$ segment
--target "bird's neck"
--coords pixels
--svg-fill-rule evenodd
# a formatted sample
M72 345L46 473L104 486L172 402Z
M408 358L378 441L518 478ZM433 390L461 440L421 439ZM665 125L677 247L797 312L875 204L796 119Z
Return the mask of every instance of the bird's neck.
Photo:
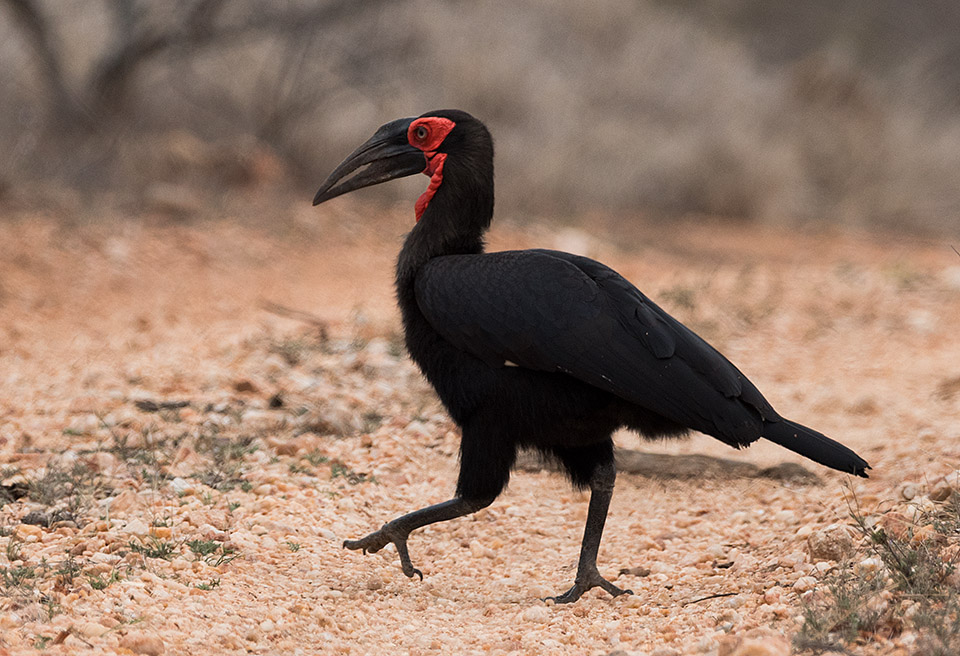
M480 254L484 249L484 235L492 218L494 201L492 151L488 150L482 161L470 163L452 155L445 160L443 180L430 199L418 222L407 236L398 258L396 272L396 291L409 353L429 378L435 369L430 363L443 351L443 341L422 313L416 298L416 282L419 271L432 259L443 256Z
M397 285L412 284L420 268L433 258L448 255L483 253L485 245L483 233L469 234L445 233L425 229L424 224L420 223L407 236L397 262Z
M482 253L485 245L484 237L493 215L493 189L492 170L486 175L465 176L448 158L445 179L433 196L418 222L407 236L397 262L397 280L398 292L403 285L412 285L418 270L433 258L448 255Z

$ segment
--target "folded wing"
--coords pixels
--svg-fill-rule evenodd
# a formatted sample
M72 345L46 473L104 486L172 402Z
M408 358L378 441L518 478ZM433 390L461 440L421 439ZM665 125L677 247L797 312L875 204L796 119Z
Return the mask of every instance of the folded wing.
M432 259L417 276L416 295L422 313L446 340L493 366L503 366L506 360L533 370L564 373L691 428L714 436L734 446L747 445L761 436L764 423L777 422L781 419L750 381L720 353L654 303L615 271L589 258L548 250L532 250L472 255L452 255Z

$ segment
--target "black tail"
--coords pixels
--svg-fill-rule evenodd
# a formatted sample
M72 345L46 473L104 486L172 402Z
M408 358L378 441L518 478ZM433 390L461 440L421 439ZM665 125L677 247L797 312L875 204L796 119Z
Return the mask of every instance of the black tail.
M833 469L863 477L867 477L866 469L871 469L867 462L850 449L818 432L797 423L784 419L777 422L765 422L763 426L763 437L792 451Z

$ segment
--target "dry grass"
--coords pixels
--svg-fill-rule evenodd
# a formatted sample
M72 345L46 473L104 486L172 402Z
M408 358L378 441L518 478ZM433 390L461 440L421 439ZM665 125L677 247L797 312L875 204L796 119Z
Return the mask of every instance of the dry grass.
M960 490L947 485L939 488L942 498L935 503L925 496L904 508L914 519L893 511L869 515L858 505L856 496L852 496L851 517L863 540L857 556L849 561L840 563L825 579L826 587L820 594L811 594L804 604L804 623L793 642L801 649L817 652L851 648L878 639L904 638L918 653L933 656L948 656L960 650ZM899 505L895 501L884 506Z

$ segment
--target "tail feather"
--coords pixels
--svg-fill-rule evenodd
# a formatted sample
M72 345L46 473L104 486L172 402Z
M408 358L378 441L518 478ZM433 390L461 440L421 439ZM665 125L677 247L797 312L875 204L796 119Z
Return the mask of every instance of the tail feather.
M785 419L775 422L765 422L763 426L763 437L792 451L830 468L867 478L866 470L870 468L869 464L852 450L816 431L797 423Z

